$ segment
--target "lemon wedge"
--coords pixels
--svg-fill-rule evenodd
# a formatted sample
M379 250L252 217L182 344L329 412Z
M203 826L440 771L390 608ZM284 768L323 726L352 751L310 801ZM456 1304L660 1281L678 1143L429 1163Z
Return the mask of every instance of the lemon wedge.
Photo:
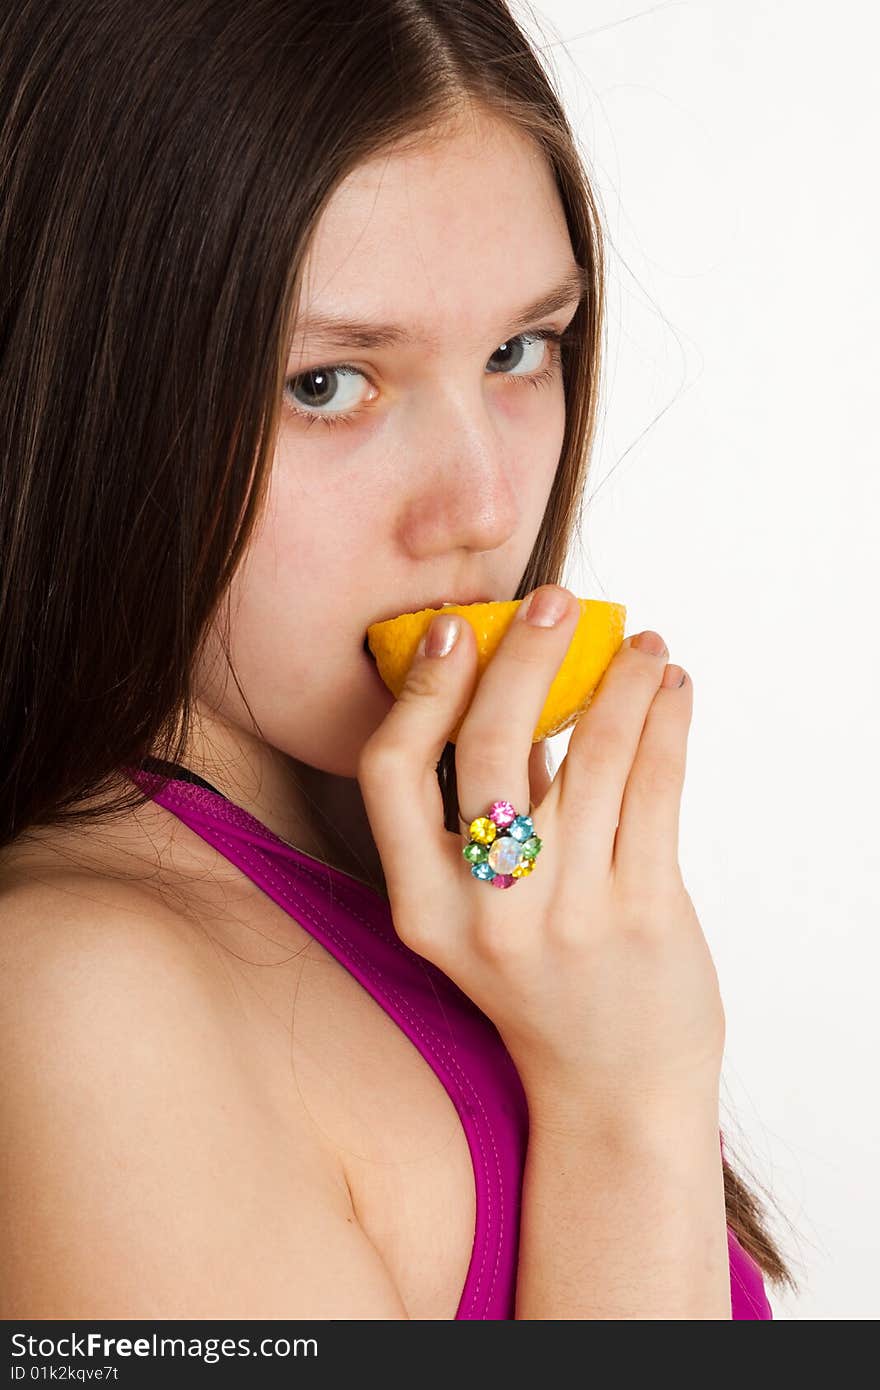
M626 610L621 604L579 597L581 613L567 651L554 678L532 736L533 743L556 734L573 725L588 706L603 675L623 641ZM459 614L475 632L478 658L478 682L523 600L468 604L408 612L367 627L367 644L375 659L381 679L396 698L400 696L419 642L437 612ZM448 737L450 742L455 743L467 710Z

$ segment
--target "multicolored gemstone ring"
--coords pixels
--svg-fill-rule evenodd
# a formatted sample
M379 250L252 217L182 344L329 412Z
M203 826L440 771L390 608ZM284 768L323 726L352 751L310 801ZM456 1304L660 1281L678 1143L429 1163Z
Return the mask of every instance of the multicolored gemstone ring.
M480 880L491 883L497 888L506 889L533 872L543 841L535 834L532 818L527 815L520 815L509 801L498 800L492 803L486 814L471 821L468 827L469 842L462 851L464 858L470 863L472 876Z

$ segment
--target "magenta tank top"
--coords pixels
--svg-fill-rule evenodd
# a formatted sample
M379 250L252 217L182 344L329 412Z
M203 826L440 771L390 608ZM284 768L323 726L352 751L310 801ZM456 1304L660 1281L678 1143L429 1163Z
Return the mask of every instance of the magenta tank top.
M447 975L408 947L397 936L387 901L376 890L288 845L253 816L182 767L176 767L164 789L161 776L144 768L125 768L126 773L156 802L174 814L251 880L323 946L360 983L407 1036L435 1072L456 1107L470 1148L475 1180L475 1230L470 1262L455 1317L462 1320L514 1319L521 1193L528 1134L528 1107L518 1072L493 1023ZM733 1320L773 1319L760 1269L728 1227L728 1241Z

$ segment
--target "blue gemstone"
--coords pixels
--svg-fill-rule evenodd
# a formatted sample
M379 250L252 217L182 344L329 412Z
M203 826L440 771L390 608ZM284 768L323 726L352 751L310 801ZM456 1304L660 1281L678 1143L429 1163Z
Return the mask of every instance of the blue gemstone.
M491 881L495 876L495 872L486 860L482 862L472 865L471 872L475 878L486 881Z
M529 839L534 833L534 825L531 816L520 815L506 830L506 834L512 837L521 843Z

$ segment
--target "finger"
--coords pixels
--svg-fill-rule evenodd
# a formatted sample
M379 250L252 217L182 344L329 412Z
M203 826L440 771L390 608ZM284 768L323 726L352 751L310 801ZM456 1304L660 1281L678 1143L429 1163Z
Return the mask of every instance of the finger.
M553 783L553 769L547 739L533 742L529 756L528 772L530 805L531 810L539 809ZM470 822L466 822L459 814L459 822L461 833L467 837Z
M391 899L402 903L412 892L422 893L424 883L437 881L438 862L460 871L461 840L445 829L443 799L435 770L450 734L462 716L474 689L477 673L476 637L467 622L459 618L457 640L447 655L427 655L424 638L420 641L401 693L378 728L361 749L357 777ZM426 637L435 626L449 621L447 614L433 620Z
M580 606L575 594L559 585L541 585L535 594L556 596L561 602L561 614L553 625L540 625L541 605L529 610L530 596L523 600L481 676L456 741L456 774L460 814L466 825L484 814L494 800L508 800L520 814L528 814L533 735L552 683L564 659L580 617Z
M665 670L668 652L662 638L651 632L660 650L656 653L633 646L634 637L626 638L607 668L587 708L574 727L565 760L557 777L560 821L577 841L577 853L585 868L603 875L610 873L613 859L615 834L620 817L625 787L637 752L645 721Z
M681 667L669 664L647 715L635 759L624 792L613 854L613 870L616 877L645 884L667 882L678 869L678 852L680 805L685 775L687 738L693 707L693 686L686 674L684 684L679 688L677 684L682 674Z

